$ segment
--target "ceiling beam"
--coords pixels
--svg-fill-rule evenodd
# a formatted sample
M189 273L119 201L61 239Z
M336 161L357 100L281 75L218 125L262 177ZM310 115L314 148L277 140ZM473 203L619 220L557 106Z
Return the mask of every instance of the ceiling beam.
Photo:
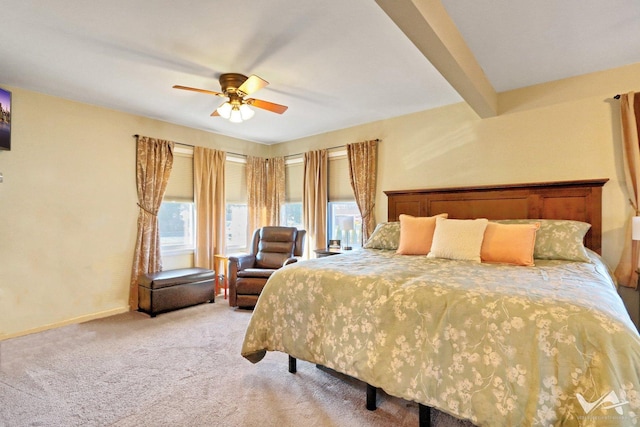
M376 2L461 96L481 118L485 118L497 116L497 94L447 12L439 0L376 0Z

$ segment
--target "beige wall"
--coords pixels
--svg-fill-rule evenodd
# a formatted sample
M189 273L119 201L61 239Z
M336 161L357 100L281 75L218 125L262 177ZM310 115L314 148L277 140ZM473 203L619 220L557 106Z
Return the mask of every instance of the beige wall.
M382 190L599 178L611 179L604 187L603 252L605 259L615 266L620 255L624 223L630 211L625 191L620 147L618 103L612 99L613 94L640 89L640 64L628 67L500 94L500 117L481 120L463 103L288 142L270 147L13 88L13 150L0 153L0 170L4 175L4 183L0 185L0 339L52 327L126 311L129 279L136 223L135 154L134 133L229 151L267 156L286 155L380 137L377 221L386 220L386 198Z
M12 151L0 153L0 171L4 176L4 183L0 184L0 339L46 328L127 311L129 278L135 241L137 214L135 176L135 140L132 135L139 134L239 153L250 152L266 155L268 147L244 141L14 88L7 87L13 94L12 117Z
M499 94L500 116L481 120L469 107L462 103L280 144L273 147L272 155L283 155L376 138L380 138L378 172L376 218L378 222L385 221L387 213L385 190L438 187L610 178L603 191L603 256L611 265L617 265L622 246L622 231L630 211L625 190L620 144L618 101L611 98L616 94L640 89L640 64Z

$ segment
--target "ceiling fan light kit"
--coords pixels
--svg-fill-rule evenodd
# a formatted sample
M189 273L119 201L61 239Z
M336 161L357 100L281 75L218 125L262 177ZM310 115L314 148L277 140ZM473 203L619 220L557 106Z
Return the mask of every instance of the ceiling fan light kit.
M243 104L239 106L236 105L232 107L229 113L229 117L228 118L230 122L235 123L241 123L251 118L255 113L247 104ZM220 114L223 118L222 114Z
M242 104L239 108L239 110L241 114L243 120L247 120L253 117L255 113L249 106L248 104Z
M235 123L242 123L243 121L241 114L238 108L236 107L234 107L231 112L231 114L229 120L230 122Z
M250 106L252 106L280 114L284 113L288 107L283 105L277 104L262 100L251 98L245 99L245 97L266 86L268 82L254 74L249 77L238 73L225 73L220 76L219 81L221 86L222 92L217 92L208 90L176 85L172 87L178 89L187 90L229 98L210 115L223 117L234 123L240 123L249 119L254 116L255 112Z
M222 117L226 119L230 119L231 113L233 107L232 106L229 102L224 102L223 104L219 106L216 110L218 114Z

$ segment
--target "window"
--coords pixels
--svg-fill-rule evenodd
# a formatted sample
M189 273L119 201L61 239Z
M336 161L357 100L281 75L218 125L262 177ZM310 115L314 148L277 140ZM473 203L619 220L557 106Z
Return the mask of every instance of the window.
M193 250L195 246L194 211L194 202L163 201L158 214L159 229L161 248L164 251Z
M295 227L299 229L303 229L303 223L302 202L293 202L291 203L286 203L281 206L280 219L280 225L290 227Z
M247 248L247 225L248 221L247 217L248 213L248 208L247 204L236 204L226 203L226 239L227 249L233 251L240 251Z
M351 187L349 173L349 166L346 151L330 152L328 167L328 200L329 198L327 217L327 238L340 240L342 246L349 246L353 248L361 247L362 231L362 219Z
M281 206L280 221L280 225L297 227L299 229L304 229L302 206L303 182L303 164L302 159L292 159L286 161L285 170L285 203Z
M161 249L163 253L179 251L195 251L195 211L193 189L193 149L180 146L176 146L174 152L174 161L164 197L158 215L158 221Z
M356 202L351 202L343 201L341 202L329 202L328 217L328 233L329 239L336 239L341 240L341 246L349 246L353 248L361 247L362 231L362 218Z

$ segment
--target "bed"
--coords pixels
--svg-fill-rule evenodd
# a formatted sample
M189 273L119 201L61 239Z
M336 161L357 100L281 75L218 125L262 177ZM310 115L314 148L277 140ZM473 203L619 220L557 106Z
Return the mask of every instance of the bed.
M379 225L364 249L341 255L309 260L279 270L267 283L250 320L241 354L255 364L270 350L290 354L290 367L298 359L322 365L368 383L368 404L376 389L420 404L420 424L429 425L422 413L432 407L480 426L610 426L636 425L640 402L640 338L621 301L610 272L600 257L602 235L601 220L601 195L606 179L596 180L385 192L388 198L388 221ZM447 226L475 224L478 218L488 218L492 224L536 224L534 266L523 266L439 256ZM436 256L400 255L397 251L400 219L436 218L431 250ZM448 213L448 218L437 219L436 214Z

